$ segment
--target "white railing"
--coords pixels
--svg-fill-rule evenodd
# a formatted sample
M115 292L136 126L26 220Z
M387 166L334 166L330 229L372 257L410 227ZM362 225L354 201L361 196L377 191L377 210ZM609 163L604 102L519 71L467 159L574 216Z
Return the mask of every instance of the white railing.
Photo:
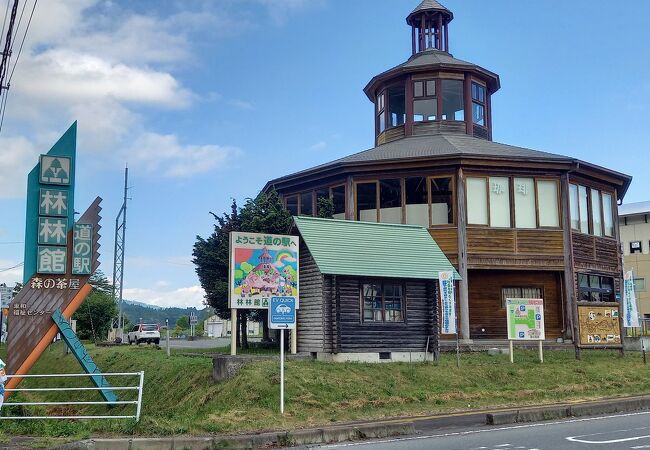
M108 390L117 391L138 391L137 396L137 400L126 400L110 402L106 401L67 401L5 402L2 409L20 406L58 406L103 405L111 406L122 405L135 405L135 411L133 415L72 415L56 416L52 415L44 416L0 416L0 420L28 420L51 419L134 419L139 422L141 413L144 377L144 371L132 373L110 373L96 374L98 375L114 377L138 377L138 384L133 386L89 387L65 387L43 388L23 388L5 389L8 393L31 392L55 392L78 391L104 391ZM63 378L86 377L93 376L88 374L43 374L41 375L8 375L7 378Z

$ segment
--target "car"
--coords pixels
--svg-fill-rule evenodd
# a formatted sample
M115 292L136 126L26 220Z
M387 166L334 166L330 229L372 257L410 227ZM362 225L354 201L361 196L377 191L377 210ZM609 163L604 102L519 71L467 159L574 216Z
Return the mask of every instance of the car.
M288 306L283 304L278 306L277 305L276 311L277 313L286 314L290 313L291 312L291 308Z
M127 338L129 345L134 343L139 344L144 342L149 343L153 343L159 346L160 340L160 324L137 324L128 334Z

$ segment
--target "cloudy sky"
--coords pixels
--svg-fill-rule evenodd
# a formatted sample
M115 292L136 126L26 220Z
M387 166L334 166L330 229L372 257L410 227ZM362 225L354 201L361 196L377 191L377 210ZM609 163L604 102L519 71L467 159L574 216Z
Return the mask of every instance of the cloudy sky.
M23 261L26 174L75 119L79 124L76 209L82 212L97 194L104 199L101 270L112 274L114 220L121 203L124 165L130 165L130 187L125 272L125 298L161 305L201 305L203 295L190 258L196 235L206 236L213 228L210 213L226 211L231 200L254 196L269 179L369 148L373 141L373 109L361 90L372 76L409 58L411 33L403 20L419 0L239 0L165 1L39 0L11 86L5 119L0 138L0 282L12 283L22 278L22 268L7 270ZM636 176L625 202L649 200L647 118L650 111L650 63L645 46L649 37L645 20L650 12L650 2L631 0L615 11L599 7L600 0L529 2L517 0L447 0L444 4L456 13L450 28L450 48L456 57L477 63L501 75L502 88L494 97L494 140L574 156Z

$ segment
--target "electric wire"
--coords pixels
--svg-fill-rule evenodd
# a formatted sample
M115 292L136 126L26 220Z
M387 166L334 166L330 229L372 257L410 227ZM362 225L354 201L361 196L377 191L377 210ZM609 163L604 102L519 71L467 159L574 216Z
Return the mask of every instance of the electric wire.
M22 51L23 47L34 13L38 0L34 0L34 3L26 26L20 46L17 55L15 59L14 64L7 83L7 87L8 89L14 72Z
M17 268L23 266L24 263L22 262L8 268L0 269L0 273L2 272L6 272Z

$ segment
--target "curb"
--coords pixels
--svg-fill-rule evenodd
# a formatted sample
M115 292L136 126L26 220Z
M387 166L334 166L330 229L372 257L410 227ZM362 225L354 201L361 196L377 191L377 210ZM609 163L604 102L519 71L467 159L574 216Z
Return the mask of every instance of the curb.
M612 401L587 404L580 404L564 406L544 407L523 410L517 410L495 413L486 414L486 424L491 425L501 425L518 423L560 419L570 417L576 417L632 411L650 409L650 398L638 398L636 399L624 399Z
M357 426L339 426L280 433L276 432L264 433L253 435L235 435L198 438L192 437L146 438L118 439L91 439L55 447L56 450L161 450L165 449L178 450L249 449L276 447L284 447L377 438L414 434L415 430L412 422L392 424L361 424Z

